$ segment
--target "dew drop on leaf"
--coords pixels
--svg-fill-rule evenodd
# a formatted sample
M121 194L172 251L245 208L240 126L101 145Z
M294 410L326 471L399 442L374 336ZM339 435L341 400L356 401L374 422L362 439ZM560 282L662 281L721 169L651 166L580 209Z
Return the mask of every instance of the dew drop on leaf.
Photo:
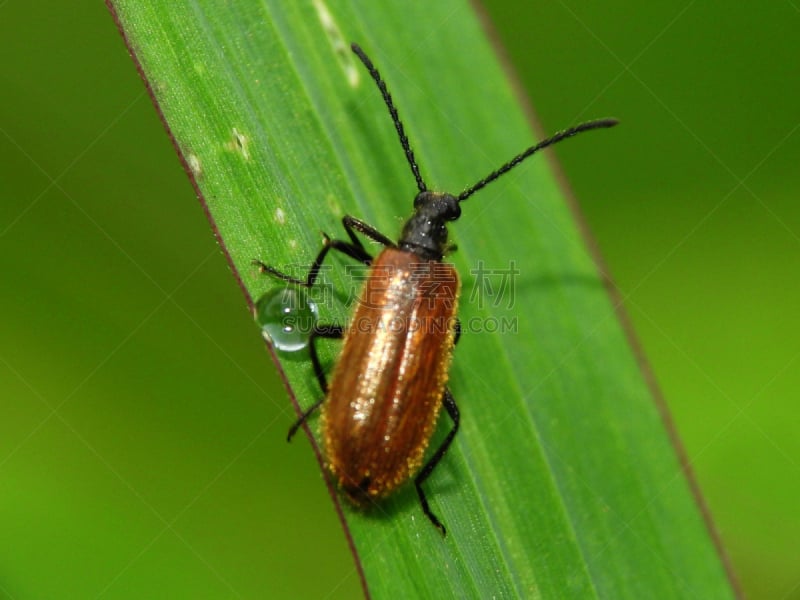
M276 348L284 352L296 352L304 348L308 345L313 327L317 324L318 310L316 303L309 299L306 291L298 288L286 287L271 290L258 299L255 305L254 314L255 319L261 328L263 337Z

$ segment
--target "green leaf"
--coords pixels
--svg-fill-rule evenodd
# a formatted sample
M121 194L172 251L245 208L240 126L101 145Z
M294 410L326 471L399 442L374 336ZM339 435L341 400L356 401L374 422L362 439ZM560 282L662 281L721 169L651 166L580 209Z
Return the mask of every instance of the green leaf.
M451 257L464 278L460 315L465 332L455 354L450 386L461 410L462 426L454 446L426 484L433 508L449 529L444 539L423 515L410 485L372 511L360 512L343 503L340 507L371 597L493 597L724 598L734 594L657 403L551 165L539 155L469 199L450 233L460 250ZM251 299L278 285L250 266L255 257L275 266L308 265L320 247L320 230L341 237L340 217L351 213L394 237L411 209L415 186L380 95L346 46L356 40L375 61L392 91L428 186L457 193L533 143L535 137L469 3L456 0L421 3L315 2L184 2L119 0L110 3L240 281ZM300 406L309 407L320 395L309 362L278 355L279 364ZM323 307L325 322L347 321L345 259L336 259L322 281L337 291ZM603 153L603 139L614 131L590 133L564 144L591 144ZM501 288L504 271L518 269L513 288ZM326 365L336 360L334 342L321 350ZM439 442L451 424L443 416L433 443Z

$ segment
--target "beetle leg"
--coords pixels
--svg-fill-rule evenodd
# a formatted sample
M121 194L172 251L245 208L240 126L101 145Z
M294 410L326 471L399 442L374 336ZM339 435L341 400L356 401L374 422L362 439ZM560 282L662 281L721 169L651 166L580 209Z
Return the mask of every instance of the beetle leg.
M460 339L462 331L461 323L460 319L456 317L455 324L455 332L453 345L455 346L458 342Z
M342 339L344 332L343 327L339 325L315 325L312 331L309 341L309 347L310 355L314 371L317 378L323 394L327 394L327 384L324 372L318 357L315 343L317 339L321 338L330 339Z
M458 430L460 418L459 411L452 395L449 389L445 389L442 399L443 404L447 412L453 421L454 426L431 458L424 466L415 479L415 485L422 507L423 512L436 527L440 530L443 536L447 534L444 526L440 521L433 513L430 508L425 494L421 486L424 481L428 478L441 460L449 448Z
M316 411L323 402L325 398L324 395L322 398L315 402L312 406L305 410L297 420L293 423L288 432L287 438L287 442L291 442L292 439L301 426L304 424L314 411Z
M374 241L388 247L396 247L396 244L384 235L380 233L377 229L358 219L349 215L345 215L342 220L343 225L347 232L353 244L364 249L360 240L353 234L357 231Z
M373 258L355 235L356 230L373 240L386 246L395 247L394 243L371 226L347 214L342 221L344 227L351 241L346 241L331 239L327 234L323 233L324 243L322 248L310 267L305 280L296 278L281 272L274 268L258 260L253 260L252 264L259 267L260 272L294 284L309 288L312 287L318 276L322 264L330 250L336 250L354 259L367 265L372 263Z
M324 395L327 393L327 384L323 370L316 350L315 341L320 338L333 339L342 339L344 331L341 325L315 325L309 340L309 348L311 359L315 374L322 389ZM303 412L290 428L287 437L287 441L290 441L297 431L318 408L323 402L326 396L324 396Z
M259 267L259 271L287 282L308 288L312 287L318 276L322 264L326 256L331 249L341 252L357 260L366 264L370 264L372 258L363 247L360 247L344 241L330 239L328 235L323 233L324 239L324 243L322 248L310 267L305 280L299 279L283 273L274 268L258 260L253 260L252 264Z

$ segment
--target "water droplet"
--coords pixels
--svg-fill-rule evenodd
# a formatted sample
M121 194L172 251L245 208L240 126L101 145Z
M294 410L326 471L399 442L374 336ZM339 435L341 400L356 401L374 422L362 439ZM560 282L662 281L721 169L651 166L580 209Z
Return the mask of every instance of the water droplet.
M255 321L260 325L264 338L279 350L286 352L295 352L303 349L308 345L313 327L317 324L318 310L317 304L309 299L306 290L299 288L287 287L273 289L266 293L256 302L254 310Z

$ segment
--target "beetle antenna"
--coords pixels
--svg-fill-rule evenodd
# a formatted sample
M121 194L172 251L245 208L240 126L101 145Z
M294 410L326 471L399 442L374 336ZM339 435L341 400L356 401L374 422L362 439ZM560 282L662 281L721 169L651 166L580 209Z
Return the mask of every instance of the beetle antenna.
M576 126L557 133L551 137L527 149L475 184L461 193L456 199L460 202L465 200L473 194L515 167L527 158L540 150L580 133L595 129L612 127L618 124L618 120L611 118L606 118L583 123Z
M402 147L405 153L408 163L415 178L419 191L423 192L427 191L427 187L422 178L403 126L386 85L377 69L358 44L352 43L351 48L365 66L369 73L381 92L383 99L388 109L397 132Z

